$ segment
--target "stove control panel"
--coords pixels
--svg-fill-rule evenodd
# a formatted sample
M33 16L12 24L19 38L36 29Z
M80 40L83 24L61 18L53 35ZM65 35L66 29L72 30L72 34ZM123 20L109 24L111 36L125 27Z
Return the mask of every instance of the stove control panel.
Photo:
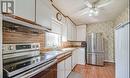
M10 54L18 52L20 52L25 51L23 52L27 51L36 50L40 50L40 43L24 43L22 44L3 44L3 49L2 47L3 53L4 54Z

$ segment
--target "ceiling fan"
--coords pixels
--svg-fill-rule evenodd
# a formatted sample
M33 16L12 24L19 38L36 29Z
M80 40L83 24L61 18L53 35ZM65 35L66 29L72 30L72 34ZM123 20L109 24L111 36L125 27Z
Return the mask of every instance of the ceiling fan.
M87 7L79 11L77 15L81 15L80 16L87 14L90 16L97 16L99 14L99 10L103 9L101 8L107 6L109 3L110 5L111 0L85 0L85 6Z

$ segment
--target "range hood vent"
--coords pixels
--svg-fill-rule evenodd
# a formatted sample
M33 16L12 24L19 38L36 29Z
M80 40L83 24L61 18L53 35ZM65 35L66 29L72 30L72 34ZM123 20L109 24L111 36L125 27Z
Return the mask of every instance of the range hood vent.
M3 20L4 22L10 22L10 23L16 24L14 26L16 26L16 27L13 28L19 27L24 29L28 29L29 30L29 29L32 30L33 29L33 30L38 30L43 32L45 32L45 31L50 31L51 29L45 27L38 24L34 22L31 21L17 16L14 16L14 15L7 15L5 14L3 15ZM13 25L12 26L13 26ZM17 26L16 26L17 25ZM9 27L9 26L8 27Z

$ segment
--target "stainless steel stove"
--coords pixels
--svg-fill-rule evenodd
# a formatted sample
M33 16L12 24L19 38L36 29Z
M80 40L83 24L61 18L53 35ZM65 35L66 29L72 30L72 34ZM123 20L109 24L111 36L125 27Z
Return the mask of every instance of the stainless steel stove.
M27 78L32 76L38 74L38 72L44 71L40 69L44 69L50 65L56 63L56 56L54 55L44 54L40 54L39 48L40 50L40 44L38 43L28 43L26 44L4 44L3 49L3 60L4 64L3 67L4 65L3 71L4 69L4 78L22 78L27 77ZM34 71L38 71L34 73L33 73Z
M3 44L3 59L7 59L21 56L29 56L27 57L35 56L40 54L39 50L40 48L40 44L38 43L21 43L19 44Z

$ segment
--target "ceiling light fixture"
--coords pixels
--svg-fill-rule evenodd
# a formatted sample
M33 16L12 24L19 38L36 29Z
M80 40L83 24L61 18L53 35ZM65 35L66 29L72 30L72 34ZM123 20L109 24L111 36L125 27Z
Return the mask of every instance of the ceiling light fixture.
M89 12L88 13L89 16L96 16L100 13L99 12L96 8L90 8Z

